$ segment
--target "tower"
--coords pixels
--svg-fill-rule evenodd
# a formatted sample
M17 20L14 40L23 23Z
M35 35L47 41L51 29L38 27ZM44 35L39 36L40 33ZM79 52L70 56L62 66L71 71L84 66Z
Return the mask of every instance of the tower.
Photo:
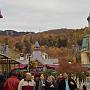
M34 49L35 49L39 50L40 48L39 42L37 40L34 47Z
M36 60L40 60L38 61L42 60L42 54L40 50L40 46L38 41L36 41L34 48L34 50L32 54L33 54L33 58Z
M90 29L90 12L89 15L87 19L89 27L89 31Z

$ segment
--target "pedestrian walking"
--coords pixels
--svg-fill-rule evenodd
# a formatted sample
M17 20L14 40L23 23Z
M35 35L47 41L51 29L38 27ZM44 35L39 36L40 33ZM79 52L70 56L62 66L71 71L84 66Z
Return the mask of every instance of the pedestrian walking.
M4 90L18 90L19 79L16 77L16 73L15 72L11 72L10 75L10 77L5 81L4 86ZM1 90L1 89L0 88L0 90Z
M35 77L35 84L36 82L35 90L39 90L39 81L40 81L39 77Z
M45 81L45 90L54 90L55 86L54 88L54 82L52 76L48 76L46 80Z
M60 82L63 78L62 74L61 74L57 76L55 83L55 90L58 90L58 87Z
M68 78L68 74L66 73L65 72L63 76L63 80L61 80L60 84L59 82L58 90L73 90L77 89L77 86L74 80L70 78Z
M39 90L45 90L45 79L43 74L41 74L39 82Z
M21 80L18 86L18 90L35 90L35 82L32 78L32 77L31 73L26 73L26 74L25 78Z

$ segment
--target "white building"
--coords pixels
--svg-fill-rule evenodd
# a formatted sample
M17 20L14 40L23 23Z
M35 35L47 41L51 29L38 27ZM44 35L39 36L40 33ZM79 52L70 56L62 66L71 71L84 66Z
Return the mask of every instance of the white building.
M31 58L30 56L31 60L30 58L31 61L36 60L42 64L45 65L57 65L58 63L58 59L54 59L48 58L48 54L44 52L44 53L40 51L40 46L38 42L36 42L34 47L34 51L32 53ZM27 56L29 55L24 56L26 57L22 57L21 55L20 59L15 60L22 64L28 64L29 62L29 58Z
M40 63L44 64L48 64L46 65L50 64L48 65L58 64L58 59L54 59L48 58L48 54L46 53L41 52L40 50L40 46L38 42L36 42L35 45L34 49L35 48L32 54L32 56L36 61L37 59Z

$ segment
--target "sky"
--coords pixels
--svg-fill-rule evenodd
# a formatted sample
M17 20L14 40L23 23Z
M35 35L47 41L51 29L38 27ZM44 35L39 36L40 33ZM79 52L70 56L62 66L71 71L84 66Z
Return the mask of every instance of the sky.
M0 0L0 9L3 16L2 20L1 18L0 21L0 30L5 30L9 29L11 30L13 29L17 31L24 31L39 32L46 31L52 29L69 28L73 29L78 28L76 29L83 28L86 26L88 26L87 18L89 14L90 10L90 0Z

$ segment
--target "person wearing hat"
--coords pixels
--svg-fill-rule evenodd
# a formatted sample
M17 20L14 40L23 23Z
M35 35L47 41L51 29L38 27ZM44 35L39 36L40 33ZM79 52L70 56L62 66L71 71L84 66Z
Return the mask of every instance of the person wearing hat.
M21 80L18 86L18 90L35 90L35 82L32 78L32 77L31 73L26 73L25 78Z

